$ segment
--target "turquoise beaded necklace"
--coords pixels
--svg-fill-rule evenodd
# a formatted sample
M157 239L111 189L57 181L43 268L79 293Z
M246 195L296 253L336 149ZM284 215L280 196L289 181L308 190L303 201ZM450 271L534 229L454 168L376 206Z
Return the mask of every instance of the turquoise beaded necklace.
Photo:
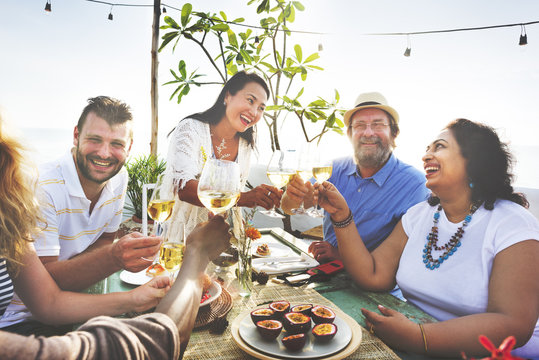
M427 241L423 250L423 261L426 267L431 270L437 269L445 261L458 250L461 245L461 239L464 233L464 228L470 223L472 216L479 207L475 204L471 206L469 214L465 218L464 222L461 227L458 228L456 232L447 243L441 246L438 246L438 221L440 217L440 213L442 209L442 205L439 205L433 217L433 225L431 231L427 237ZM434 249L438 251L445 250L436 260L432 256L432 250Z

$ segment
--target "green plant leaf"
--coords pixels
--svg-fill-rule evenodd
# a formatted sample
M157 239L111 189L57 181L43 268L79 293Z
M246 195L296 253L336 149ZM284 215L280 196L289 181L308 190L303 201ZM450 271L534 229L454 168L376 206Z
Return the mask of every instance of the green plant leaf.
M240 18L235 19L231 22L237 23L241 23L245 21L246 20L242 17Z
M303 93L304 92L304 88L303 86L296 96L296 99L300 97Z
M296 9L300 11L304 11L305 9L305 7L298 1L292 1L292 3Z
M221 14L222 19L226 21L227 19L227 18L226 14L222 11L220 11L220 16Z
M212 30L216 31L225 32L229 30L229 25L221 23L220 24L216 24L212 26L211 27Z
M180 60L179 64L178 65L178 69L181 75L181 78L184 79L186 78L186 64L184 60Z
M319 58L319 54L318 53L314 53L312 54L305 59L304 63L308 63L315 60Z
M171 27L175 29L180 29L180 27L176 22L174 19L169 16L165 16L164 19L165 23L169 25Z
M335 117L335 113L331 113L333 114L330 114L327 120L326 119L326 123L329 125L327 126L333 127L336 118Z
M269 11L269 0L263 0L259 5L257 8L257 13L259 14L265 11Z
M189 21L189 17L191 13L192 9L192 5L189 3L185 3L181 11L181 23L184 28L185 28Z
M230 29L227 32L229 43L231 45L236 48L238 47L237 37L236 36L234 32Z
M294 47L295 54L298 61L300 64L302 61L302 49L300 45L298 44L297 43Z
M337 89L335 89L335 98L336 102L339 102L340 98L340 97L339 93Z
M288 10L289 8L288 15L286 17L288 21L289 22L291 23L295 21L295 11L294 7L289 4L287 7Z
M174 31L176 32L171 32L164 34L162 38L163 40L158 50L159 51L161 51L166 45L180 34L181 33Z

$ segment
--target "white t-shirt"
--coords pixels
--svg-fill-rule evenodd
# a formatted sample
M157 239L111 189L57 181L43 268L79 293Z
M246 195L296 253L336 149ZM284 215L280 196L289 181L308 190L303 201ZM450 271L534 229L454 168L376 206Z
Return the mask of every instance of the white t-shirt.
M188 181L198 179L204 166L204 156L211 159L213 150L209 124L191 118L187 118L180 121L171 135L167 157L167 170L173 174L175 184L179 184L181 190ZM177 196L169 226L168 234L183 234L188 235L196 225L208 220L208 210L203 207L196 206L180 200ZM241 189L245 186L250 170L250 159L252 148L245 139L240 138L237 159L241 169Z
M487 210L482 206L478 209L465 229L461 240L462 244L455 253L442 263L439 268L432 270L426 268L422 256L427 237L433 225L433 217L437 207L424 202L418 204L409 209L402 219L403 228L409 239L401 256L396 277L397 283L406 299L440 321L477 313L484 313L487 307L488 295L488 285L493 262L496 254L510 246L522 241L532 239L539 240L539 221L522 206L507 200L497 200L492 211ZM439 244L445 244L462 224L450 223L442 209L438 223L438 234ZM517 351L527 351L527 357L539 356L539 321L529 342ZM432 255L435 260L443 251L432 250Z
M58 260L66 260L84 251L92 244L105 232L116 232L122 220L122 215L128 179L127 172L124 168L107 182L90 215L90 208L91 202L86 198L78 177L72 154L69 152L61 158L40 167L39 186L42 204L43 215L47 223L47 227L35 240L34 246L38 256L58 256ZM0 320L0 328L17 323L32 316L16 294Z

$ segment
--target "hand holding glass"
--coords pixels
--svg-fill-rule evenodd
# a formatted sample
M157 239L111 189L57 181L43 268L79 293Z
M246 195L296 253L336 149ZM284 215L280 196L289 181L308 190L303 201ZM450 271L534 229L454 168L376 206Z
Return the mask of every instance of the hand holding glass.
M276 150L273 153L267 168L267 175L271 183L276 187L280 189L284 187L290 180L294 176L297 165L297 156L295 150L288 150L284 151ZM271 217L284 218L284 216L276 212L274 206L272 209L260 211L262 213Z
M331 177L332 173L332 160L325 157L318 152L316 155L314 165L312 169L314 177L315 177L316 181L320 184L327 180ZM318 210L315 207L307 212L310 216L317 217L322 217L324 216L323 212Z

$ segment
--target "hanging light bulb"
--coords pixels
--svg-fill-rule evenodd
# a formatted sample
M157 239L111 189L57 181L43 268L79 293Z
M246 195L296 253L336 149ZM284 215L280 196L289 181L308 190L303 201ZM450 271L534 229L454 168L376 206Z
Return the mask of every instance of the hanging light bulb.
M47 0L45 7L45 9L43 9L47 12L51 12L52 11L51 7L51 3L50 0Z
M162 13L167 13L166 7L164 6L163 5Z
M108 20L112 21L113 20L113 16L112 11L113 7L112 5L108 16Z
M254 39L255 44L259 44L260 40L258 36L255 36L255 41Z
M320 43L318 45L318 51L323 51L324 50L323 45L324 44Z
M519 44L520 46L527 45L527 36L526 32L525 27L524 25L521 25L521 33L519 41Z
M409 35L407 35L407 47L403 55L406 57L410 57L411 53L411 44Z

